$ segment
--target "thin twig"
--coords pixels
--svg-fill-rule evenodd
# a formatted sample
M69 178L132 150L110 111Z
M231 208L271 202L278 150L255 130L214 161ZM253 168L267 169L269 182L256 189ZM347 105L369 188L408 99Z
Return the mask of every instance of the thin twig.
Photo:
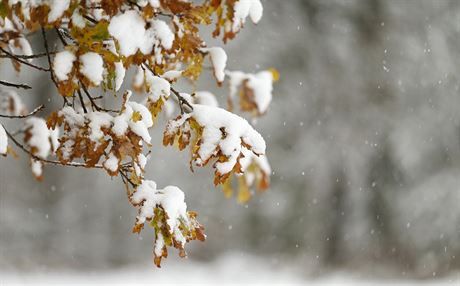
M136 186L137 188L137 184L136 184L133 182L132 181L121 169L119 172L119 174L123 177L121 178L125 178L127 182L128 182L132 185L131 186L135 188Z
M180 104L184 104L192 110L193 110L193 106L183 97L180 94L180 93L171 86L171 90L176 96L180 102Z
M88 98L90 100L93 111L95 110L98 111L110 112L119 113L119 110L117 110L107 109L100 106L95 102L95 98L92 97L87 88L80 80L80 85L83 90L85 94Z
M100 165L89 166L83 163L73 162L69 162L65 163L58 161L44 159L35 155L29 150L26 148L20 143L16 139L11 133L5 129L5 131L7 135L14 143L17 146L21 149L26 153L29 154L32 159L43 162L44 163L56 165L67 166L76 167L95 168L102 169L103 167L104 166Z
M94 108L97 111L99 111L103 108L99 107L90 94L88 90L84 84L80 82L80 86L81 86L86 96L87 96L91 103L91 106L94 112Z
M31 112L29 114L23 115L6 115L0 114L0 117L5 118L11 119L26 118L31 116L39 112L40 111L44 108L44 105L40 105Z
M46 33L45 29L42 26L41 30L47 57L48 62L49 66L49 70L51 78L51 79L56 87L57 88L59 87L55 78L50 55ZM68 101L66 97L64 95L63 97L64 101L64 105L68 104Z
M38 54L29 55L25 55L11 54L16 58L25 59L29 59L40 58L46 56L46 53L42 53ZM0 58L11 58L11 56L7 55L0 55ZM50 54L55 54L58 52L52 51L54 52L50 52Z
M61 42L61 43L65 46L69 45L67 43L60 32L58 28L55 28L55 30Z
M17 84L4 81L0 80L0 85L2 85L12 87L26 89L31 89L31 87L27 85L23 84Z
M83 17L94 24L96 24L99 22L89 16L87 15L82 15Z
M79 88L77 91L77 93L79 97L80 102L82 106L84 113L87 113L88 112L84 102L83 97Z
M102 6L94 5L96 6L90 6L86 8L88 9L102 9Z
M57 85L56 81L54 77L54 72L52 69L52 64L49 52L48 43L46 36L46 33L44 28L42 26L41 30L42 32L42 36L44 41L44 45L46 52L46 54L49 66L49 69L52 81L54 82L57 87Z
M15 60L23 64L36 69L39 70L48 72L49 70L50 69L43 68L39 66L32 64L27 61L22 59L11 53L10 53L1 47L0 48L0 49L6 56Z

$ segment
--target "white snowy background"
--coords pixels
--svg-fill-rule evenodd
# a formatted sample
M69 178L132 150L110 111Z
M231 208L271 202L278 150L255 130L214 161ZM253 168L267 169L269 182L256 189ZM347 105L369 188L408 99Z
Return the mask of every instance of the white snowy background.
M161 146L163 120L152 135L153 155L147 174L161 185L175 184L185 191L188 208L197 211L208 235L206 243L192 242L188 249L189 259L179 259L173 250L161 269L155 269L151 260L152 234L147 231L138 236L131 233L136 211L127 202L121 182L116 179L111 180L105 173L88 170L46 167L44 183L33 181L26 159L0 159L0 283L60 284L175 283L307 283L319 285L360 283L366 285L395 283L460 285L460 2L444 0L291 0L287 1L265 0L264 15L257 27L249 22L236 39L226 46L229 69L253 72L275 66L281 73L268 114L254 123L267 142L267 153L273 169L272 186L268 192L255 196L247 205L239 205L233 200L226 200L221 192L213 187L209 170L188 171L188 154ZM23 93L29 107L44 103L49 107L58 107L61 102L49 102L55 93L46 74L36 75L25 67L21 75L36 90ZM211 76L199 82L200 89L213 91L223 106L228 88L217 89ZM18 82L8 62L2 61L0 68L2 79ZM31 38L35 50L41 50L41 41ZM207 37L209 46L222 42ZM211 31L204 27L203 36Z

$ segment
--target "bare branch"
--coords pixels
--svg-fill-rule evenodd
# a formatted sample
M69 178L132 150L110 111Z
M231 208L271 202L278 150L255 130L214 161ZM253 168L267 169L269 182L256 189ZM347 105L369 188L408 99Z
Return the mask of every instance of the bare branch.
M34 68L38 70L45 71L47 72L51 70L44 68L43 68L39 66L32 64L27 61L22 59L0 47L0 49L6 56L19 62L30 67Z
M27 85L23 84L20 84L12 83L0 80L0 85L1 85L17 88L27 89L31 89L31 87Z
M38 54L29 55L25 55L11 54L16 58L25 59L29 59L40 58L46 56L46 53L42 53ZM11 58L11 56L7 55L0 55L0 58ZM53 51L49 53L51 54L55 54L58 52L54 51Z
M56 87L57 89L58 87L58 85L56 80L54 76L54 72L52 68L52 64L47 40L45 28L41 27L42 37L43 37L44 45L46 52L49 67L48 71L50 72L51 79ZM63 97L64 101L64 105L69 103L66 97L65 96Z
M35 155L17 140L10 132L5 129L5 131L7 135L11 140L17 146L26 153L33 159L48 164L58 165L63 166L80 167L91 168L100 168L98 169L104 168L102 167L104 166L100 165L89 166L83 163L74 162L70 162L64 163L59 161L44 159Z
M6 115L0 114L0 117L5 118L11 119L26 118L31 116L34 115L40 111L44 108L44 105L40 105L31 112L29 114L23 115Z
M89 21L94 24L96 24L99 22L89 16L87 15L82 15L83 17Z
M67 46L68 45L61 33L58 28L55 28L55 30L61 42L64 46Z
M49 69L52 81L57 85L56 81L54 77L54 72L52 68L52 64L49 51L48 45L48 41L47 41L45 29L42 27L41 29L44 42L44 46L46 51L46 54L49 66Z
M100 106L95 102L96 98L92 97L87 88L80 80L80 85L83 90L85 94L88 98L90 100L92 109L98 111L111 112L118 113L121 111L117 110L107 109Z
M77 92L81 105L83 109L84 113L87 113L88 112L84 102L83 97L81 93L80 89L78 89Z
M125 180L129 183L130 183L132 187L136 188L137 186L137 184L136 184L127 176L128 175L123 172L125 171L120 170L119 173L122 177L122 180L125 181Z

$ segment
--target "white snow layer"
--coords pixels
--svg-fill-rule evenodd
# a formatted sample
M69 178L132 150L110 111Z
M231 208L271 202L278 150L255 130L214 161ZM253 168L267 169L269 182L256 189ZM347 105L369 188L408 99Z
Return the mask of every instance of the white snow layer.
M242 141L251 148L253 152L259 155L265 154L266 145L263 138L245 119L223 109L209 106L194 104L193 107L192 117L203 127L202 143L198 153L200 157L195 163L199 165L211 157L215 153L215 149L219 147L223 154L228 157L228 162L216 162L216 168L221 174L225 174L231 171L236 163L243 147ZM226 136L222 140L222 128L225 130Z
M128 128L137 135L141 137L143 141L150 144L151 140L151 137L147 129L153 126L153 121L152 116L149 110L144 105L131 101L127 101L124 107L123 113L117 116L113 119L113 123L112 130L117 136L121 136L126 135ZM134 120L133 117L134 113L138 113L140 116L140 120ZM132 93L129 90L128 100Z
M37 117L29 117L25 122L24 128L30 135L26 143L30 148L34 150L34 155L44 159L53 151L57 149L59 143L58 140L58 129L50 130L48 128L45 120L41 118Z
M147 86L147 91L149 95L149 99L155 102L161 97L163 97L168 98L170 95L170 91L171 87L169 81L163 78L153 75L153 73L146 69L145 74L145 82Z
M145 142L150 144L151 140L151 137L147 129L153 126L153 121L152 116L150 112L144 105L134 102L128 102L125 110L127 118L129 114L133 114L135 111L141 115L141 119L138 121L133 120L133 115L129 116L129 120L128 123L131 130L133 132L142 138Z
M271 167L266 156L267 155L257 155L252 152L251 151L244 147L243 146L242 151L244 157L240 159L239 163L240 163L242 172L243 171L244 173L250 165L254 162L258 165L261 170L266 174L271 174Z
M229 94L231 101L235 98L238 93L239 88L247 76L246 73L239 71L228 71L227 69L226 74L229 78L229 90L230 94Z
M83 115L76 112L73 108L69 106L65 106L59 111L58 115L60 116L64 116L65 120L66 124L67 123L71 126L72 130L75 130L74 126L75 127L80 127L84 125L85 121L85 119Z
M254 75L250 75L248 78L247 86L254 91L254 96L259 112L262 113L266 112L270 103L272 99L273 83L273 74L268 71L263 71Z
M138 160L138 164L140 168L144 169L146 165L147 161L148 158L144 155L145 154L140 153L137 158Z
M119 42L120 52L123 56L127 56L134 55L139 50L144 54L150 54L154 46L159 47L161 45L166 49L170 49L174 40L174 34L166 23L161 20L154 20L150 22L151 26L148 30L145 29L146 24L144 20L138 12L134 10L130 10L113 17L110 22L108 29L109 33Z
M171 234L174 234L176 240L180 241L183 246L186 242L179 228L180 219L188 224L187 210L187 206L184 200L184 194L178 187L172 186L168 186L163 189L157 189L157 186L155 182L150 180L143 180L131 197L132 201L136 204L139 204L139 213L137 217L137 223L144 223L154 218L154 209L161 206L167 215L167 223ZM161 256L164 243L163 237L159 234L155 242L154 252L157 256Z
M151 7L156 8L160 8L160 1L158 0L138 0L137 3L140 7L144 7L148 4L150 4Z
M21 12L26 20L30 20L30 12L31 8L34 8L45 5L50 9L48 13L48 23L54 22L62 17L64 13L70 6L70 0L9 0L8 3L11 6L20 3ZM6 2L5 0L1 2Z
M0 17L0 33L4 34L3 33L11 31L15 31L16 30L13 23L8 18L4 18L4 19Z
M42 162L37 160L31 159L30 162L31 166L31 170L34 176L37 177L37 178L42 176L43 170L43 164Z
M86 22L84 18L80 13L80 11L79 9L75 9L71 17L72 26L73 25L81 29L85 27L86 26Z
M126 70L122 62L116 62L115 65L115 90L117 91L120 89L124 79L126 72Z
M132 196L133 202L137 204L144 202L141 207L141 211L138 217L138 222L143 223L148 219L152 218L154 214L154 208L160 206L164 209L168 216L167 222L171 232L172 233L177 225L177 219L182 218L187 219L186 210L187 206L186 206L184 194L178 187L172 186L168 186L163 189L157 189L157 186L155 182L150 180L144 180L136 190Z
M142 88L142 87L144 83L145 74L144 69L140 66L138 66L133 77L133 83L132 83L135 88L143 89Z
M0 154L5 154L7 153L8 139L6 132L1 123L0 126Z
M195 92L193 97L194 101L193 102L197 104L205 105L214 107L218 107L218 102L215 97L211 92L207 91L198 91L196 92Z
M33 52L30 44L28 40L22 36L14 39L9 40L8 43L8 47L11 53L17 55L22 55L29 56L33 55ZM29 62L30 62L34 59L30 58L25 60Z
M272 100L273 82L273 74L269 71L262 71L258 73L254 74L244 73L240 71L226 71L227 76L230 78L229 83L230 94L230 98L233 99L237 94L239 87L245 82L246 86L252 90L254 94L254 100L257 106L259 113L264 114L267 110Z
M71 71L73 67L73 63L76 59L76 57L72 52L65 50L64 51L58 52L55 56L53 62L53 70L56 77L59 81L64 81L69 79L68 75Z
M104 168L112 172L116 172L118 169L119 163L119 159L112 153L110 153L108 157L104 162L103 164Z
M148 129L153 126L152 116L149 110L143 105L132 101L127 101L125 104L124 109L122 113L114 117L105 112L100 112L96 111L85 114L78 113L71 107L66 106L59 111L59 116L64 116L65 122L71 126L71 130L77 131L82 127L86 125L89 127L89 139L98 144L105 136L102 128L111 129L116 136L123 136L127 135L128 130L141 137L146 143L150 143L151 139ZM128 100L129 99L131 92L129 90ZM135 112L138 116L134 117Z
M362 274L344 271L339 269L331 272L324 272L323 275L310 277L305 271L306 265L299 261L280 262L278 257L260 257L237 251L231 253L227 253L209 262L204 262L194 259L192 255L186 260L177 260L173 256L163 263L160 271L152 271L151 262L146 260L144 266L134 265L126 268L85 272L52 269L39 272L28 271L20 272L13 271L7 272L3 269L0 274L5 285L130 285L134 283L138 285L150 285L154 283L158 285L281 285L301 285L324 286L355 285L359 286L388 285L404 285L408 286L425 285L457 285L460 278L460 273L455 271L443 278L433 279L415 279L370 277Z
M169 81L174 81L178 79L178 78L182 76L182 70L171 70L166 72L162 75L162 79L163 78Z
M104 70L103 61L102 57L98 54L93 52L89 52L84 54L79 57L80 65L80 73L84 75L88 79L95 85L98 86L102 82Z
M17 93L15 90L10 90L0 89L0 112L4 114L12 116L23 115L27 112L27 110L21 98Z
M235 3L234 8L234 14L232 30L234 32L238 32L244 24L248 16L250 16L251 20L256 25L260 20L262 16L263 12L263 7L260 0L240 0Z
M169 26L164 21L160 20L153 20L151 23L156 36L159 40L160 41L162 46L166 49L171 49L174 39L174 34L171 30Z
M111 127L112 121L112 116L105 112L101 112L97 111L95 112L91 112L86 114L86 116L89 121L88 125L90 129L90 131L89 138L93 141L97 143L99 143L102 138L104 137L104 132L100 129L104 128L108 128Z
M110 22L108 29L110 35L114 37L118 42L120 46L120 53L125 56L129 56L135 54L140 47L144 47L145 22L141 16L137 12L133 10L129 10L122 14L113 17Z
M70 0L51 0L49 4L50 10L49 14L48 15L48 22L51 23L59 19L63 14L69 7L70 3Z
M223 48L219 47L213 47L209 48L202 48L201 51L209 53L214 72L214 74L219 84L223 82L225 77L225 71L227 59L227 56Z

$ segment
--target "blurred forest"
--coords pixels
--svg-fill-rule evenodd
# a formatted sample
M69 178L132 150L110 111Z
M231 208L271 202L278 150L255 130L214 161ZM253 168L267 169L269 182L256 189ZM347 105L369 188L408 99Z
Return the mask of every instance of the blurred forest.
M175 184L185 191L188 207L197 211L208 235L206 243L191 243L189 258L210 261L227 252L265 256L274 265L297 263L310 275L320 275L328 269L343 268L378 273L387 268L400 275L428 277L446 274L460 266L460 1L434 0L291 0L287 1L265 0L264 16L257 26L248 23L236 40L224 46L229 57L228 69L252 72L276 66L282 77L275 86L273 102L267 115L253 122L268 143L267 153L273 169L272 186L267 192L256 196L246 205L240 205L234 200L226 200L220 190L214 188L209 170L190 172L186 152L160 146L165 119L159 121L153 137L153 158L146 174L161 185ZM46 166L44 182L37 183L31 175L26 158L20 153L21 159L0 158L0 268L25 271L47 269L104 269L151 263L152 233L146 232L139 236L130 233L136 213L126 200L122 184L101 171ZM49 102L55 91L46 74L37 74L24 67L20 76L35 89L22 95L31 109L41 103L59 106L61 102ZM224 107L228 88L217 89L211 76L205 76L198 84L199 89L213 91ZM3 60L0 66L1 79L18 81L9 61ZM40 37L33 41L34 51L43 51ZM224 45L221 41L208 37L209 45ZM204 28L203 36L210 34L210 28Z

